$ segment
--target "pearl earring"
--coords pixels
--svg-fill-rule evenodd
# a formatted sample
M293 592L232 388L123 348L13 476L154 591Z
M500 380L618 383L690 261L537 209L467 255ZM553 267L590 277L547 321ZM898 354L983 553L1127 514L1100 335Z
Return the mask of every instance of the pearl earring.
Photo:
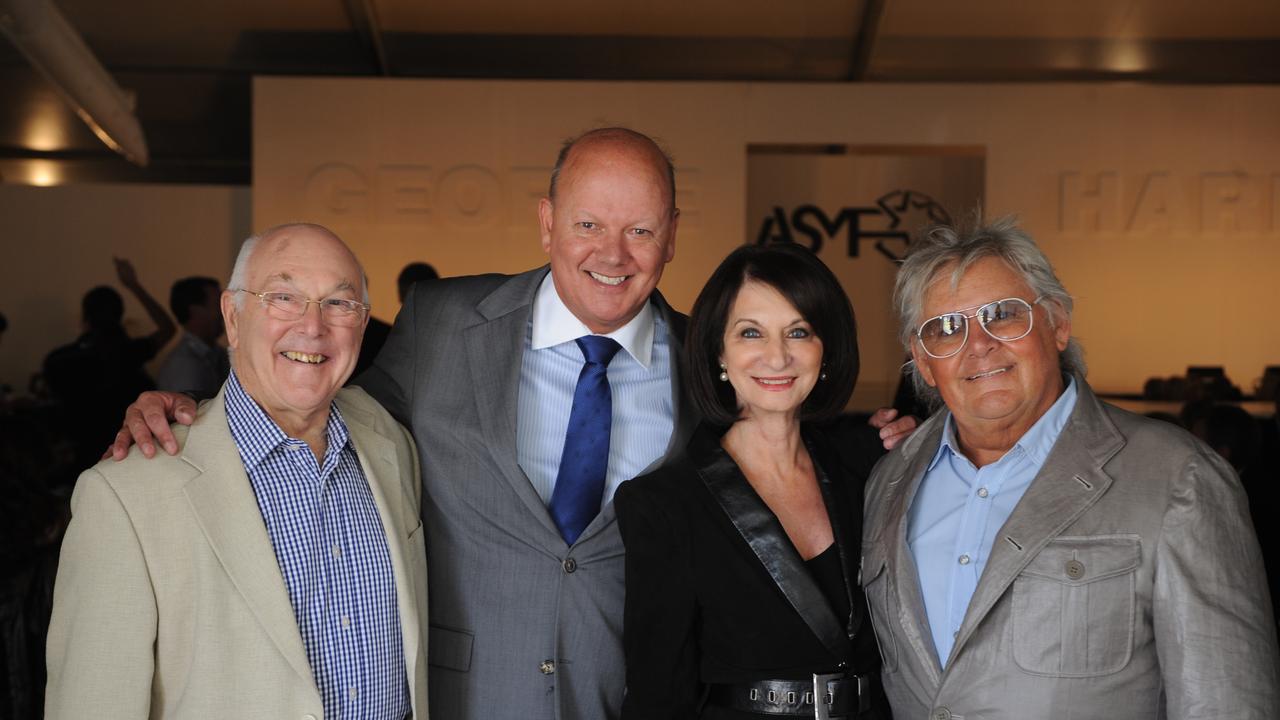
M727 382L729 379L725 363L721 362L720 365L721 371L719 374L719 379L723 382Z

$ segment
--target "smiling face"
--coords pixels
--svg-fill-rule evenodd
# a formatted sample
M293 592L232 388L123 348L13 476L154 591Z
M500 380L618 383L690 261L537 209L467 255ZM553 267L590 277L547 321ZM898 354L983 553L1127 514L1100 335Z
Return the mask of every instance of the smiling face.
M998 341L986 333L973 318L968 320L968 340L959 353L943 359L932 358L922 351L917 340L912 343L912 356L925 382L937 388L956 421L962 445L976 443L984 447L994 447L984 439L997 438L1007 451L1053 404L1064 388L1058 357L1070 338L1070 320L1061 312L1055 326L1044 303L1033 303L1033 326L1029 334L1017 341ZM1017 297L1032 303L1036 295L1019 274L1000 258L986 257L973 263L953 289L951 282L952 265L941 269L925 294L922 319L977 306L999 299Z
M606 334L623 326L639 312L658 283L665 265L673 258L678 213L671 205L666 170L657 148L632 138L602 137L581 140L574 146L561 170L554 199L544 197L539 206L542 248L548 253L556 291L569 310L594 333Z
M775 287L749 279L742 286L729 312L720 359L734 389L744 419L779 413L795 416L819 379L823 355L823 343L797 309Z
M228 290L221 298L233 368L244 389L281 427L291 434L313 422L327 422L329 404L354 369L368 313L355 326L333 326L322 317L319 306L310 302L303 317L290 320L276 318L258 298L240 292L241 307L237 310L234 291ZM252 251L245 279L246 289L256 292L287 292L314 299L338 298L360 301L362 297L362 274L352 253L335 237L309 227L287 227L262 239Z

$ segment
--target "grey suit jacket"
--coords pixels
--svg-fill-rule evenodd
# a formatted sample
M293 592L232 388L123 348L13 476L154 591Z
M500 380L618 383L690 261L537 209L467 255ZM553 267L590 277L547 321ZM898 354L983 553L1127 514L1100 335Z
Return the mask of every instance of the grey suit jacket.
M63 544L48 640L47 718L321 718L323 707L283 578L253 491L228 427L222 392L202 406L192 427L173 427L184 453L147 460L135 449L124 462L104 461L80 476L72 501L73 519ZM415 717L426 718L426 654L419 628L426 611L426 580L415 455L408 433L361 391L341 390L337 399L382 520L393 569L412 706Z
M1075 409L1041 470L998 535L944 670L939 663L923 606L916 567L906 540L908 510L927 466L939 446L945 413L939 413L875 468L867 493L862 575L884 661L883 680L897 720L1030 720L1245 718L1261 720L1280 717L1277 693L1277 647L1264 571L1242 487L1230 467L1201 442L1169 424L1137 416L1100 402L1080 377Z
M588 526L573 547L567 547L537 493L517 463L516 432L519 376L533 299L547 267L514 276L486 275L417 283L374 367L356 381L411 429L420 449L424 491L422 508L431 580L429 677L432 715L449 720L516 718L523 720L601 720L619 715L625 682L621 641L623 601L623 549L611 503ZM673 379L672 394L677 426L667 453L682 448L696 421ZM678 358L684 321L655 293L653 300L672 332L670 347Z

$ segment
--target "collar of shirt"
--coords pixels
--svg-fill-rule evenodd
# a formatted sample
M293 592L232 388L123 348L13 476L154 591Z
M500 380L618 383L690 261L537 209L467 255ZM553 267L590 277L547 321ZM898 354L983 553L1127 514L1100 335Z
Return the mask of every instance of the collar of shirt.
M548 271L537 291L534 300L531 318L532 325L531 346L532 350L539 350L575 340L581 336L595 334L576 317L563 302L555 288L552 274ZM643 368L649 369L654 337L654 325L653 308L650 302L646 302L638 314L622 327L603 336L616 340Z
M1015 450L1020 449L1036 467L1041 466L1052 448L1069 418L1076 402L1077 392L1073 378L1066 375L1066 384L1063 392L1047 412L1038 419L1032 426L1001 459L1002 460ZM948 413L945 421L941 443L927 469L932 471L947 452L972 464L964 454L960 451L952 415Z
M251 472L281 445L306 445L303 441L288 436L247 393L239 382L234 368L229 374L224 393L227 418L230 431L237 446L246 471ZM325 475L337 465L341 451L345 449L349 441L349 433L337 404L331 401L330 412L326 428L327 445L324 460L321 466L321 476Z

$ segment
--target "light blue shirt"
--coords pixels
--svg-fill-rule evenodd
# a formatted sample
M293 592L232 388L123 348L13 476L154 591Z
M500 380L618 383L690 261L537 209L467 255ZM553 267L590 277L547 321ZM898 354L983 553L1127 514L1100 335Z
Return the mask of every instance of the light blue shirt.
M577 381L585 360L575 340L584 335L593 334L564 304L555 289L550 272L540 286L534 299L522 360L517 417L517 461L544 503L549 503L554 489ZM618 485L643 471L666 453L674 428L674 410L672 400L672 356L667 326L652 304L647 302L639 314L623 327L607 335L619 343L625 351L617 353L609 365L607 374L612 395L612 419L608 465L602 507L610 502Z
M1064 392L1010 450L997 461L979 469L959 451L952 415L947 415L941 444L924 475L909 512L908 543L916 563L925 609L939 659L944 667L997 535L1042 466L1072 412L1077 396L1074 380L1069 378Z

